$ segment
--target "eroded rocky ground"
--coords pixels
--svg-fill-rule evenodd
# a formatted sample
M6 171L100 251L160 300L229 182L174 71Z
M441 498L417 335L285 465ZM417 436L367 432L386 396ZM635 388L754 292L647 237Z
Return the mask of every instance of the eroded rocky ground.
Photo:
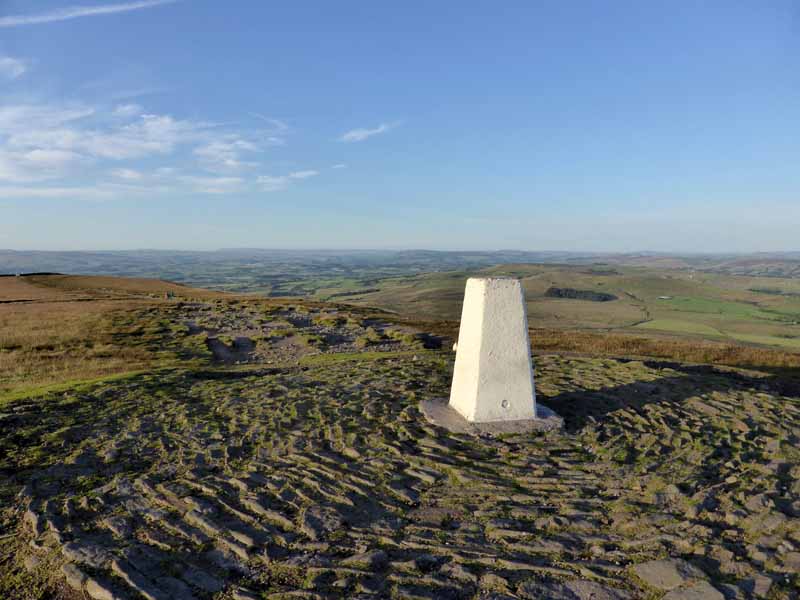
M0 597L199 599L300 598L452 598L593 599L798 598L800 561L800 387L785 376L679 365L551 356L536 357L539 399L566 418L566 432L480 439L454 435L428 424L417 409L419 399L447 396L453 355L406 328L332 311L285 306L266 311L249 306L208 303L176 305L162 325L190 355L211 351L215 359L184 369L171 369L49 394L0 408L0 476L3 532L0 536Z

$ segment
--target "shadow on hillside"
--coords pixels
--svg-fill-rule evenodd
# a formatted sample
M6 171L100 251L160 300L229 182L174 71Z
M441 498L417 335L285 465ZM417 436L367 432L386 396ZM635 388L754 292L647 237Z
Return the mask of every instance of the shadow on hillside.
M653 381L640 381L612 387L572 391L552 396L540 394L537 399L564 418L566 431L573 433L579 430L592 420L601 421L607 414L620 409L640 409L647 404L658 403L680 403L692 397L718 392L722 393L753 390L779 396L800 397L800 380L777 374L758 376L724 370L708 365L686 365L648 360L645 365L653 369L671 369L682 374L677 376L669 376Z

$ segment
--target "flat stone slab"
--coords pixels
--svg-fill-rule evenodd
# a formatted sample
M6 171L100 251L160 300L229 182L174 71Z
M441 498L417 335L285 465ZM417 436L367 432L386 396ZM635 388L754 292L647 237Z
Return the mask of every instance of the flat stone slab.
M707 576L700 570L684 560L680 559L669 558L650 561L634 565L633 570L637 576L650 586L663 591L668 591L684 585L690 582L706 580Z
M442 427L453 433L476 435L486 435L519 434L531 432L543 432L563 429L563 418L547 407L536 402L536 419L487 422L480 423L467 421L463 416L450 406L446 397L429 400L422 400L419 406L421 411L428 421L435 425Z

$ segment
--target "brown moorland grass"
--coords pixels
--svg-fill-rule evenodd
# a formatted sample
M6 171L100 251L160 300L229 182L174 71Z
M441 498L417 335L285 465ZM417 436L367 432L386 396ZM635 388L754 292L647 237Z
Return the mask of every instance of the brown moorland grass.
M740 367L800 368L800 353L785 352L777 349L703 340L671 337L642 337L637 335L542 329L531 329L532 344L536 352L566 352L613 358L626 357L649 357L673 360L679 362L713 364Z
M176 355L158 350L169 343L160 339L171 334L158 329L159 318L174 304L160 299L165 292L180 298L214 299L230 297L225 294L190 288L159 280L133 279L106 277L47 275L43 276L0 277L0 396L71 381L80 381L121 374L163 365Z
M0 394L22 388L33 388L70 380L90 379L144 368L150 364L150 354L143 349L113 343L113 315L139 309L148 304L142 301L99 301L85 302L42 302L0 305Z
M530 328L532 351L537 354L567 353L606 358L652 358L673 360L679 362L711 364L748 368L800 369L800 353L788 352L773 348L662 335L645 337L624 333L614 333L578 330L565 330L538 328ZM427 321L413 323L420 328L455 342L458 335L458 321ZM394 316L383 316L388 320L393 320L399 323L413 324L410 319Z
M176 339L175 332L161 329L159 323L175 303L161 299L166 290L183 299L193 298L235 303L240 302L267 307L282 304L328 307L332 305L289 299L242 298L217 292L207 292L156 280L130 280L108 277L37 276L29 278L0 277L0 299L30 301L0 303L0 396L70 381L82 381L178 363L183 341ZM759 368L800 369L800 354L771 348L653 334L646 336L623 333L538 328L531 330L532 347L535 353L571 353L599 357L647 357L685 362ZM409 325L453 340L457 337L458 323L454 321L421 321L384 312L350 306L346 309L367 318L371 315Z
M32 285L52 290L73 291L101 294L129 295L133 294L158 295L169 293L177 297L210 299L219 298L230 298L229 294L207 290L194 288L167 281L155 279L111 277L107 276L38 275L25 277Z
M4 303L9 302L53 300L62 300L67 297L64 291L39 285L34 285L29 277L4 276L0 278L0 302Z

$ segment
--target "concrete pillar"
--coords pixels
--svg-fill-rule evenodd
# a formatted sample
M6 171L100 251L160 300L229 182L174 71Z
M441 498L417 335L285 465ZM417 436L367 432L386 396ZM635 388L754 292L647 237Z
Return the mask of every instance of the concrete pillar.
M526 307L520 280L508 277L468 278L466 285L449 405L468 421L478 423L535 419L537 414Z

